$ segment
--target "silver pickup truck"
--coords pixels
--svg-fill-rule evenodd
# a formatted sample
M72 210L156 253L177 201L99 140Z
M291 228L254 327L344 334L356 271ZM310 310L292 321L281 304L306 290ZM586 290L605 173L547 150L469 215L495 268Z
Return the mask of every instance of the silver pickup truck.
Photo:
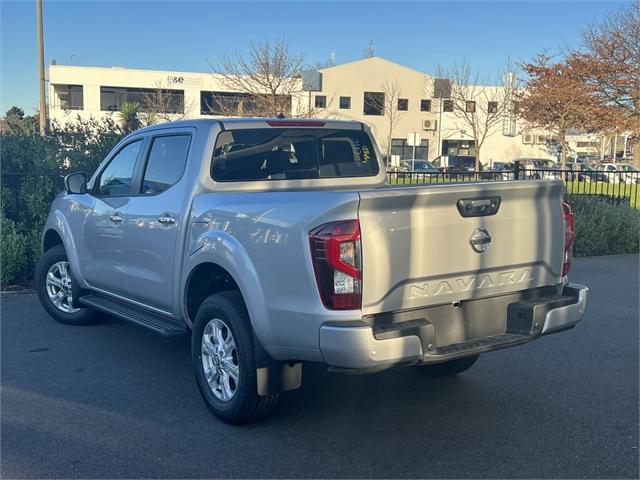
M190 335L194 371L201 394L212 412L227 423L246 423L270 413L280 393L301 385L302 362L321 362L341 372L372 372L394 366L411 365L428 375L454 375L470 368L482 353L521 344L574 326L584 315L588 288L567 282L572 257L573 215L562 199L562 182L545 180L394 186L388 184L381 156L367 127L360 123L329 120L263 119L205 119L169 123L141 129L121 140L88 181L81 172L65 178L66 190L55 199L46 223L36 283L42 306L59 322L84 325L95 320L97 312L105 312L166 335Z

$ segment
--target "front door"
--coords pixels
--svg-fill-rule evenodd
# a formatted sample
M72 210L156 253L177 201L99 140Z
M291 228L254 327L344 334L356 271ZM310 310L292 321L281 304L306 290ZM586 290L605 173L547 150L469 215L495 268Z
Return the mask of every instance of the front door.
M89 211L83 225L83 232L78 238L79 259L80 267L88 284L92 287L114 294L127 296L125 277L124 236L123 221L129 205L132 184L137 161L142 148L143 139L137 139L126 144L115 153L96 178L90 191L94 198L93 209Z
M174 304L174 273L180 268L181 258L177 246L181 233L188 223L188 218L182 213L187 209L186 194L186 165L193 131L189 129L157 134L149 138L143 161L140 168L137 195L132 196L124 216L124 231L125 257L127 265L127 284L131 299L171 314Z

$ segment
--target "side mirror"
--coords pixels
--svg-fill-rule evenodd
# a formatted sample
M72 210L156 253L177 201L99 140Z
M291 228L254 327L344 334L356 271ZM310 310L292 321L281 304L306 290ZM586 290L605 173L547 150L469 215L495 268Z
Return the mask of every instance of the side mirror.
M65 187L68 194L82 194L86 193L86 175L82 172L76 172L65 177L64 180Z

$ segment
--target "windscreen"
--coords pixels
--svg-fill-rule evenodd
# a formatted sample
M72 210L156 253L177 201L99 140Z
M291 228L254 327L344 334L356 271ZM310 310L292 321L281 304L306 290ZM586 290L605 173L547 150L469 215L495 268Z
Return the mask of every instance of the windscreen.
M217 181L250 181L374 176L378 174L379 168L374 149L370 137L362 130L342 130L319 128L262 128L251 129L225 130L218 135L213 156L211 172L213 179Z

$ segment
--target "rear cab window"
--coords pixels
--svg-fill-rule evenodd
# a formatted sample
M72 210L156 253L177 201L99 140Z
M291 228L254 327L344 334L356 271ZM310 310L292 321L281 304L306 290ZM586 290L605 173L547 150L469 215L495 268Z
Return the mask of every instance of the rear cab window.
M288 128L268 128L225 130L218 134L212 160L211 175L214 180L220 182L258 181L376 176L379 172L379 166L371 139L365 131L321 128Z

